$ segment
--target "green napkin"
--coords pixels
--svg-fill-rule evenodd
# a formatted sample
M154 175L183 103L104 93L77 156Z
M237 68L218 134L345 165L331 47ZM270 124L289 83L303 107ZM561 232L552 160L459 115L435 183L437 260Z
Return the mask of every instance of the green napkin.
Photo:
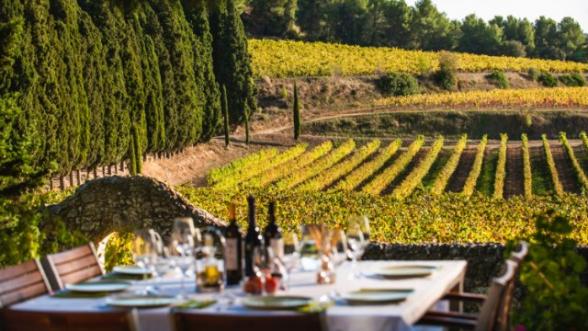
M151 279L153 277L150 275L134 275L118 273L113 272L104 275L100 278L103 280L112 280L133 281L138 281Z
M111 294L112 293L104 292L95 292L91 293L77 292L65 290L62 290L52 295L53 298L62 298L66 299L68 298L72 299L81 298L102 298L107 296Z
M322 313L329 309L329 308L333 306L334 302L328 301L330 302L312 302L305 306L298 309L297 308L297 312L307 314L313 314Z
M218 301L215 300L189 300L187 301L182 303L175 306L174 308L183 309L203 309L209 307L213 305Z

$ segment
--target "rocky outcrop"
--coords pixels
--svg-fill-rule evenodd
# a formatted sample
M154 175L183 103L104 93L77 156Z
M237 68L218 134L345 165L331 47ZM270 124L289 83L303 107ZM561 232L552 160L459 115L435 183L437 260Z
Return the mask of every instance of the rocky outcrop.
M59 217L69 229L80 231L83 235L96 242L100 240L110 233L116 231L130 231L143 228L153 228L165 237L169 235L175 217L193 217L196 226L201 227L210 225L223 226L224 222L205 211L195 207L180 195L163 183L151 178L139 176L133 177L122 177L114 176L89 181L77 189L74 194L59 204L48 207L52 217Z

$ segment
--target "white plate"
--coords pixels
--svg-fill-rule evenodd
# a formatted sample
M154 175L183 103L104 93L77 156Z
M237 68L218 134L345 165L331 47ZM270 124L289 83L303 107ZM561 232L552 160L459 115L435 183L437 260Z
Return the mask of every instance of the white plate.
M141 308L162 307L169 306L173 304L178 302L178 299L172 297L158 296L152 296L130 295L122 295L120 296L116 296L110 297L106 299L106 304L115 307L128 307Z
M367 272L367 276L373 276L385 278L407 278L426 277L431 275L437 268L433 266L419 265L396 265L394 266L387 266L375 268Z
M150 275L151 271L145 268L144 268L137 266L117 266L113 268L113 272L115 273L131 275Z
M95 283L87 283L66 285L65 289L72 292L91 293L99 293L114 292L118 292L126 290L130 285L126 283L117 283L97 282Z
M312 299L307 297L297 296L250 296L252 297L247 297L242 300L242 304L246 307L251 309L270 310L290 310L300 308L306 306L310 303Z
M399 302L404 300L414 292L411 290L360 290L358 291L350 292L342 294L340 297L348 303L351 304L382 304Z

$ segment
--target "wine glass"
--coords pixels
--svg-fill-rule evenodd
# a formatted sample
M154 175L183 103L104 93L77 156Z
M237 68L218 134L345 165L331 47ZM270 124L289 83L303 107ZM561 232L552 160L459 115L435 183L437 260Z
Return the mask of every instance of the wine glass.
M185 285L185 278L190 276L190 272L194 266L194 240L199 237L193 223L192 218L175 218L171 238L171 243L170 252L175 256L174 261L176 265L180 270L181 276L181 291L178 297L183 300L186 296Z
M134 236L131 249L135 265L139 267L150 271L151 272L155 263L156 257L156 249L153 241L152 234L150 230L138 230L134 232ZM143 295L146 295L149 293L151 286L147 286L138 292Z
M311 235L308 226L302 226L302 236L300 244L299 254L300 258L300 264L303 271L317 271L320 265L319 253L319 249L315 240Z
M352 262L352 277L356 277L357 261L362 257L366 247L366 243L360 224L352 221L348 226L347 233L347 244Z
M335 265L337 266L341 264L346 261L350 253L347 240L346 232L341 229L335 229L333 236L333 245L332 247Z
M299 262L301 245L297 233L292 231L293 232L287 232L283 233L284 249L284 263L290 273L293 270L298 266Z

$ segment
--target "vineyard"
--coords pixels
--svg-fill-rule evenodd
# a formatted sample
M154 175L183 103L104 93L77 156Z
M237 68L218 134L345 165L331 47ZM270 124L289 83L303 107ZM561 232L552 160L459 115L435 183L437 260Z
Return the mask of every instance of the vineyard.
M321 76L336 74L345 75L369 75L381 72L405 72L413 74L426 74L438 69L440 53L419 51L414 51L390 48L363 47L315 42L311 43L294 41L262 40L249 40L249 51L252 57L253 70L256 76L281 77ZM466 72L476 72L494 70L525 72L531 68L552 72L575 72L588 71L588 64L561 61L539 60L535 59L491 56L454 53L458 61L457 69Z
M207 187L181 186L180 191L191 201L217 215L224 215L227 202L235 201L241 206L240 219L245 222L245 195L254 194L262 201L260 214L264 217L266 202L275 199L280 204L279 213L286 228L305 222L345 223L347 214L363 213L372 218L377 230L375 240L406 243L437 242L504 242L533 232L532 218L535 214L553 208L563 208L569 211L577 229L575 238L588 244L588 202L583 194L588 187L588 136L584 133L570 140L563 132L558 138L529 141L526 135L511 137L505 134L498 140L489 140L486 136L479 140L469 140L466 134L453 141L440 136L430 139L420 136L410 139L355 141L351 139L339 141L327 141L314 145L300 144L281 151L275 148L263 149L210 172ZM500 232L494 230L500 227L508 230Z

